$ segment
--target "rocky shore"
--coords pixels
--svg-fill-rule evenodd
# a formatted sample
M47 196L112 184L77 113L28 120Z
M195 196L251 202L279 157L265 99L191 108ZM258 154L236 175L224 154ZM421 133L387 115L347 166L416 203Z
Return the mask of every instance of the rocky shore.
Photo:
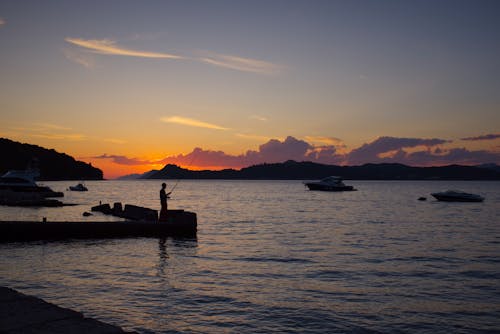
M0 287L0 333L11 334L23 333L42 334L48 333L103 334L136 333L134 332L127 332L119 327L112 325L90 318L85 317L82 313L60 307L35 297L29 296L9 288L5 287Z

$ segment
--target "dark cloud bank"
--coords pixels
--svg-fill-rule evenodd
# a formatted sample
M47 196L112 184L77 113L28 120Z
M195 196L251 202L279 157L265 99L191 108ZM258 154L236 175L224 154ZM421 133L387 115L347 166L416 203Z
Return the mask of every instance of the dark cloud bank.
M434 166L454 164L475 165L487 163L500 163L500 153L483 150L472 151L465 148L456 148L446 149L441 146L451 141L436 138L430 139L412 138L380 137L373 141L353 150L348 153L340 153L335 145L315 146L290 136L283 141L273 139L261 145L257 151L250 150L240 155L230 155L220 151L205 150L201 148L195 148L191 153L168 157L160 161L146 161L113 155L103 155L95 158L108 158L119 164L134 165L141 165L149 163L164 164L173 164L186 166L238 168L264 163L276 163L289 160L302 161L308 161L325 164L344 165L359 165L367 163L400 163L413 166ZM487 135L476 137L464 138L461 140L493 140L499 138L499 135Z

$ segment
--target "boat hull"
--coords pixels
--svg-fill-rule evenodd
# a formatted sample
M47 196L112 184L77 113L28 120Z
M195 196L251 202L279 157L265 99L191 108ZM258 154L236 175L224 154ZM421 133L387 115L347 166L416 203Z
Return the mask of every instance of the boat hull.
M76 186L70 186L69 189L71 191L88 191L88 189L86 188L74 187Z
M342 191L352 191L357 190L352 186L335 186L325 185L313 183L306 183L305 185L310 189L308 190L325 191L339 192Z
M479 197L463 197L449 196L437 194L430 194L439 201L450 202L483 202L485 198Z

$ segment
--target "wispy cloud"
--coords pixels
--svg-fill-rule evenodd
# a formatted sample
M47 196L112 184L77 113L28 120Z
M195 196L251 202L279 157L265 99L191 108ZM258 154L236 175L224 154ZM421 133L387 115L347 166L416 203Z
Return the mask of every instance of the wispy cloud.
M81 134L72 132L72 128L69 127L51 123L35 123L31 124L28 124L28 126L14 126L10 128L11 132L14 136L20 135L25 136L36 138L40 138L54 140L58 140L79 141L84 140L89 138L85 135Z
M246 134L241 133L237 133L236 136L242 138L255 140L262 141L267 141L271 139L271 137L258 135Z
M227 68L240 71L251 72L265 74L277 74L283 70L283 66L276 64L260 60L250 58L246 58L232 55L219 54L215 53L205 53L207 54L199 58L200 61L211 65Z
M65 126L60 125L51 123L36 123L35 126L37 126L41 128L41 129L60 130L69 131L67 130L72 130L72 128Z
M500 138L500 134L486 134L488 135L484 135L473 137L460 138L462 139L460 140L469 141L473 141L490 140L494 140Z
M154 52L130 49L119 45L116 41L108 39L87 39L67 37L65 41L70 44L82 48L86 51L97 54L106 55L112 55L151 58L190 60L239 71L249 72L269 75L280 73L284 68L284 66L277 64L261 60L232 55L215 53L207 51L198 56L183 56L167 53ZM67 58L88 68L93 68L94 64L93 59L81 54L81 52L77 52L70 50L63 50Z
M62 133L56 134L39 133L37 134L31 134L31 137L43 138L45 139L58 140L79 141L84 140L88 137L82 134L76 134L78 133L73 134L67 133L69 134L60 134Z
M344 147L345 145L343 141L341 139L333 137L319 136L306 136L305 138L307 141L311 143L328 145L339 146Z
M155 58L178 59L182 59L183 57L177 55L165 53L152 52L135 50L125 48L120 46L114 41L106 39L101 40L97 40L93 39L88 40L77 38L71 38L67 37L65 41L74 45L76 45L89 50L92 52L105 55L111 55L130 56L134 57Z
M6 21L2 18L0 18L0 27L4 26L6 23Z
M248 118L256 120L263 122L265 122L269 120L266 117L258 115L252 115Z
M104 138L103 141L121 145L127 143L127 141L121 139L113 138Z
M66 58L74 62L83 66L88 69L92 69L95 68L95 60L93 56L89 53L79 52L68 48L64 48L63 52Z
M162 116L161 121L167 123L172 123L184 125L188 126L205 128L219 130L228 130L228 128L198 120L177 116L172 116L170 117L163 117Z

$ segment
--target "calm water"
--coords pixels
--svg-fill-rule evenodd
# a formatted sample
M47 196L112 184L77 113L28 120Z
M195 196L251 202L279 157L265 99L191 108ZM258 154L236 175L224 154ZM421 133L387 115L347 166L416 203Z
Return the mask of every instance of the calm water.
M500 182L351 182L359 191L342 193L310 192L298 181L184 181L176 187L168 207L197 211L199 225L197 239L147 239L91 240L0 244L0 283L65 307L73 308L95 318L143 333L269 333L273 332L324 333L402 332L463 333L500 330ZM86 218L81 214L100 201L112 203L117 201L157 208L161 181L108 181L104 182L87 182L89 193L66 192L63 201L80 204L72 207L37 209L0 207L0 219L97 220L113 219L98 215ZM459 189L481 194L486 197L485 203L443 203L435 201L428 193L447 189ZM55 190L62 191L75 182L46 182ZM429 198L426 202L416 201L421 195Z

